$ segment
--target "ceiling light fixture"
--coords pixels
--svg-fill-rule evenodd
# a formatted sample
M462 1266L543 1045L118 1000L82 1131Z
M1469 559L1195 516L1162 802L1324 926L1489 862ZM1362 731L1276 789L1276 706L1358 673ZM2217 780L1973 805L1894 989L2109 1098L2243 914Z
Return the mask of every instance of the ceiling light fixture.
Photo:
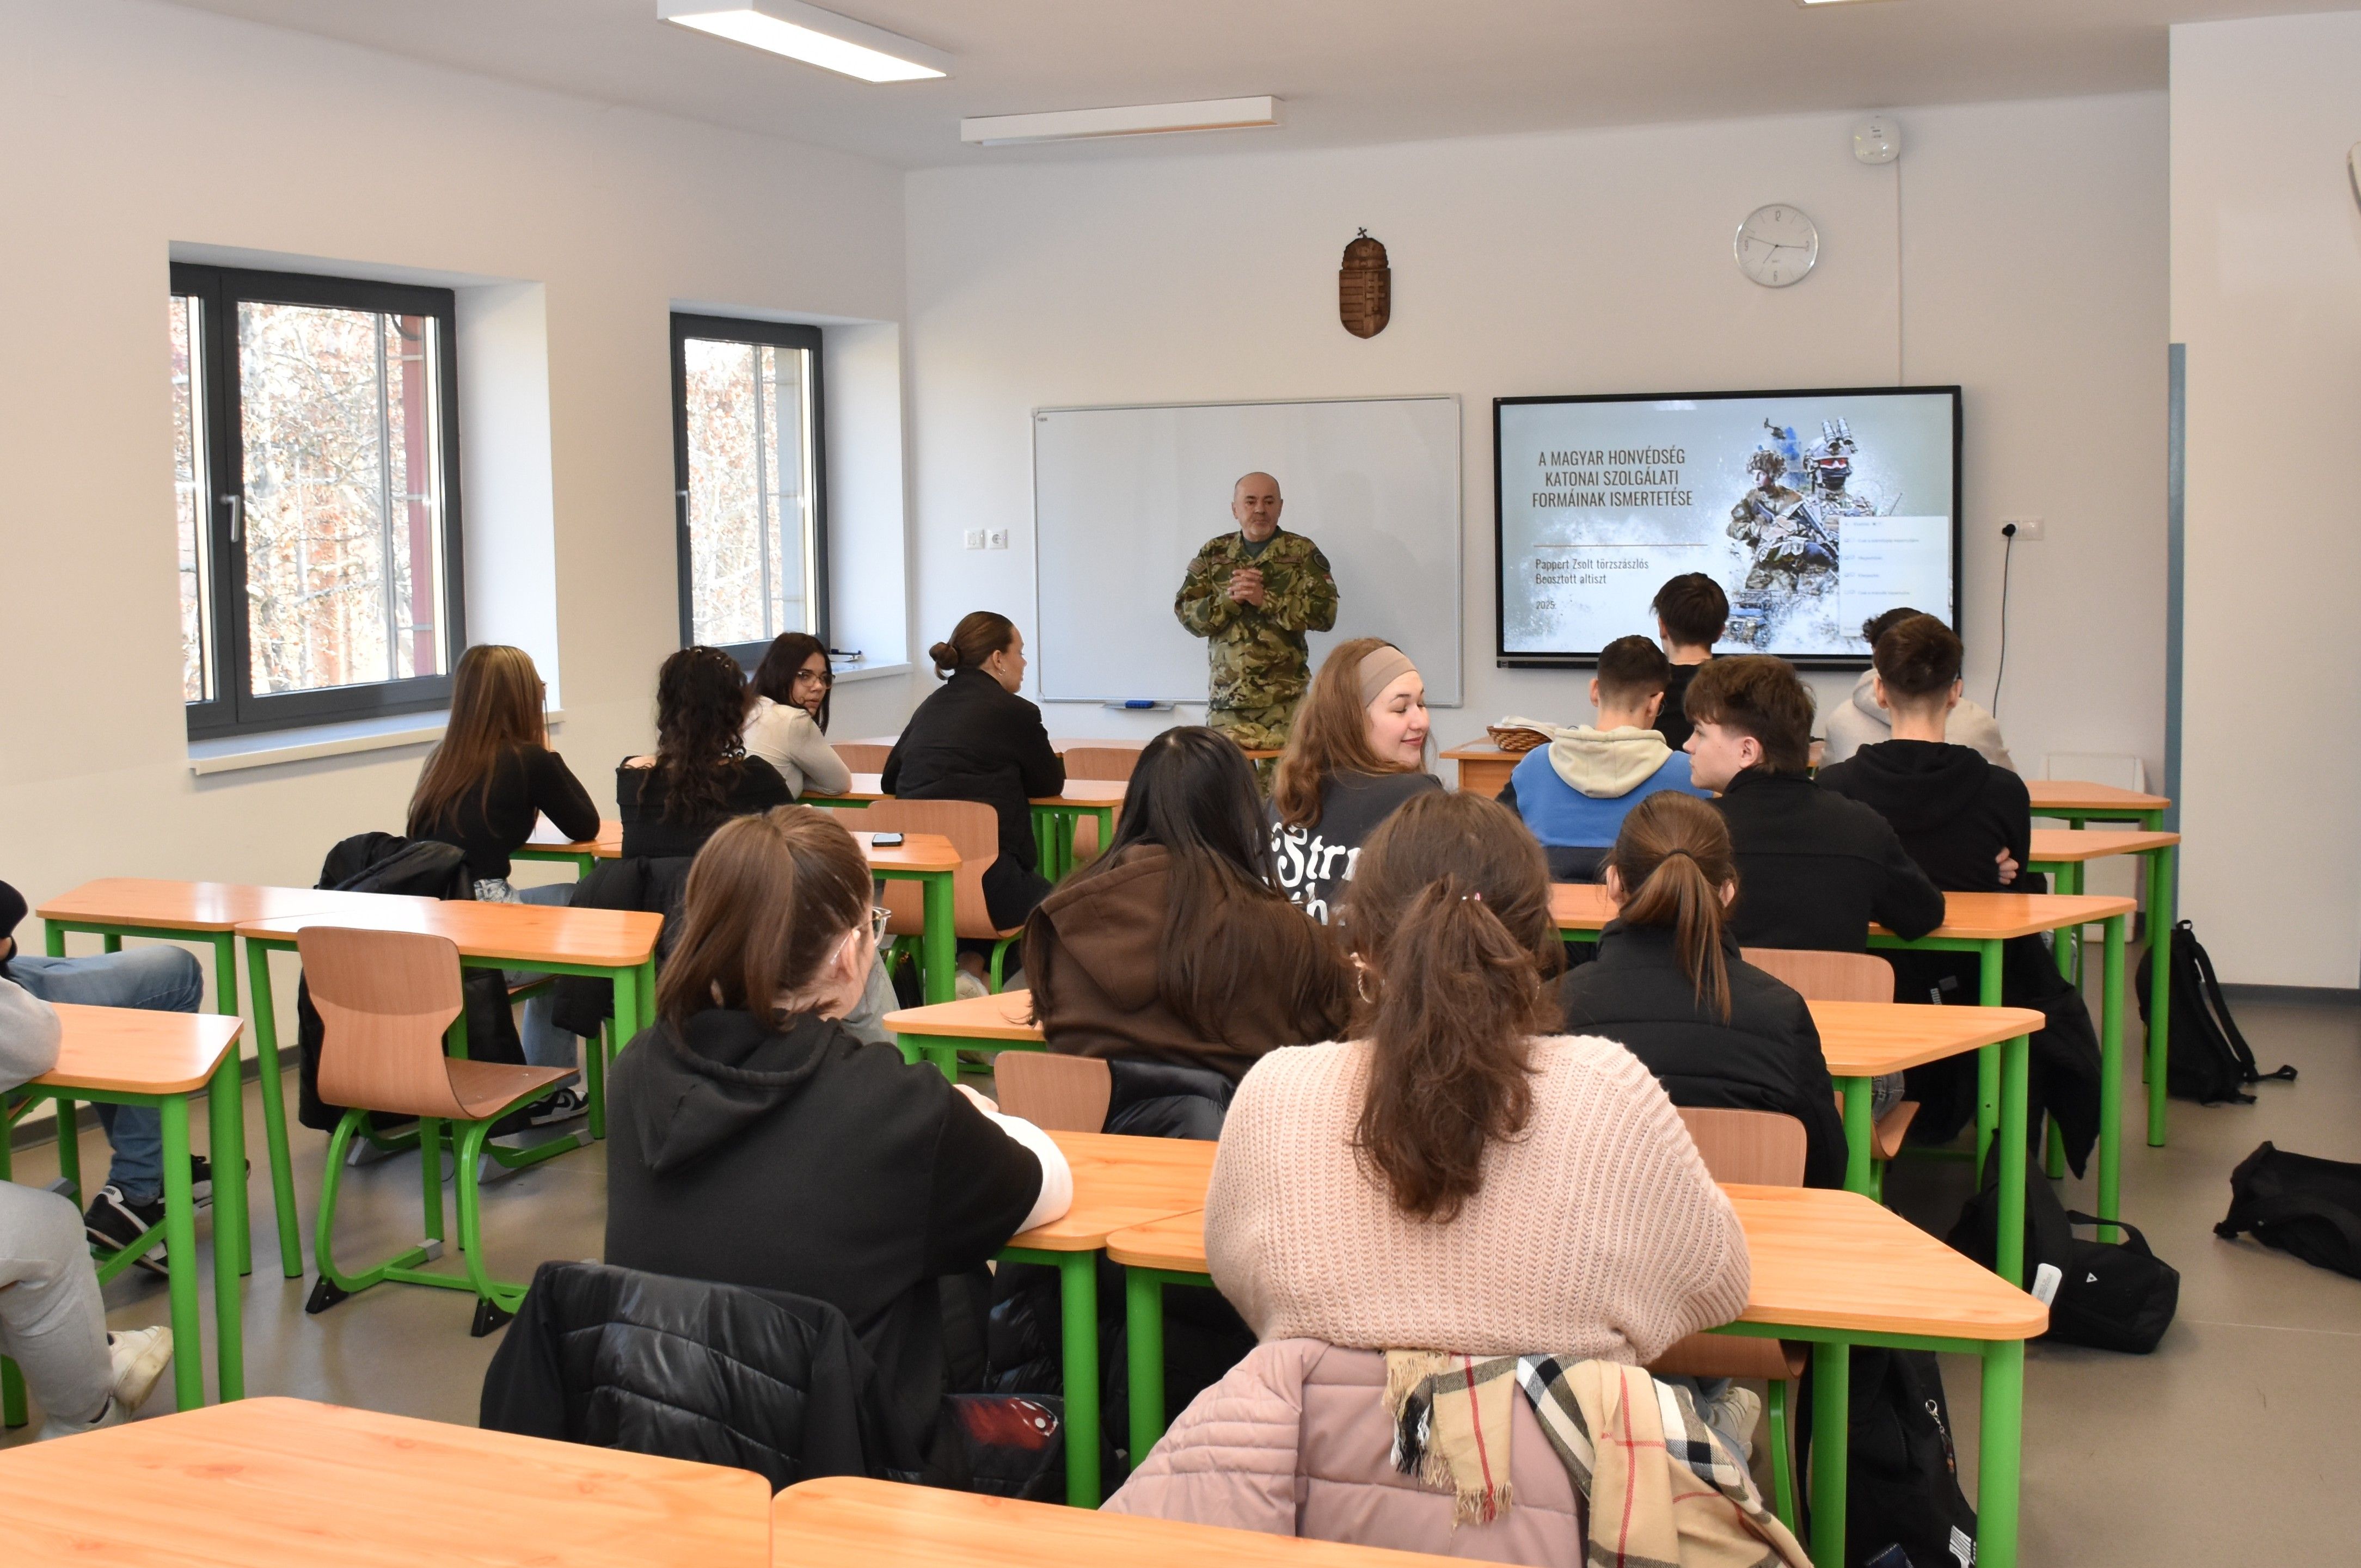
M1280 101L1268 95L1236 98L961 118L961 139L967 144L994 145L1149 134L1275 126L1280 124Z
M937 79L948 76L951 56L906 38L796 0L657 0L658 19L873 82Z

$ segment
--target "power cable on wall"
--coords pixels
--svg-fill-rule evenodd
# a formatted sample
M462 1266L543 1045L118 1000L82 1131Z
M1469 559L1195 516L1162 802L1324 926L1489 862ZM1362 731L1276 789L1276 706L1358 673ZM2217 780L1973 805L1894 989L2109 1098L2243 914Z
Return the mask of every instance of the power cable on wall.
M2004 523L2002 530L2004 538L2003 579L1999 610L2000 630L1998 653L1991 710L1995 720L1999 718L2001 687L2004 674L2008 630L2008 605L2011 561L2017 525L2014 522Z

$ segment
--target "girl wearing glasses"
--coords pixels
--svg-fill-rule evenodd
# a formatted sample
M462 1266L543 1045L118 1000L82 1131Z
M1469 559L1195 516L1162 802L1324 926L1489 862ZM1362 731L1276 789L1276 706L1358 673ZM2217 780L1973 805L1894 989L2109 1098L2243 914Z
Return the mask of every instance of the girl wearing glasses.
M808 793L836 795L851 789L851 773L825 740L833 683L832 668L826 648L811 635L792 631L780 634L771 644L749 683L743 733L745 753L769 762L785 781L792 795L798 798Z

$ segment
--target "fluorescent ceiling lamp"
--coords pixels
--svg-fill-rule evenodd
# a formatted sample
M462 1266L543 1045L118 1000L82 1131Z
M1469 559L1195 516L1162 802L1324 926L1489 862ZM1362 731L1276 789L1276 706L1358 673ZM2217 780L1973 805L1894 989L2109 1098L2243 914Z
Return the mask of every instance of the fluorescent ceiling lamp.
M946 77L951 61L950 55L900 36L796 0L658 0L658 18L874 83Z
M961 137L964 143L988 145L1175 132L1270 126L1280 125L1280 102L1271 95L1215 100L961 118Z

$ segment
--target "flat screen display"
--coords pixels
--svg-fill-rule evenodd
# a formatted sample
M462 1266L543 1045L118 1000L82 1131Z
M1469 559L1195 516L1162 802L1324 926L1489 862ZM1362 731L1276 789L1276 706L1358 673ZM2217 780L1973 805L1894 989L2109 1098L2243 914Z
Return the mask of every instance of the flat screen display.
M1651 602L1664 580L1699 571L1719 582L1732 607L1718 653L1770 652L1810 667L1865 666L1864 620L1905 604L1958 624L1960 388L1936 387L1662 395L1515 398L1494 400L1499 660L1502 665L1574 665L1594 661L1606 643L1626 634L1655 635Z

